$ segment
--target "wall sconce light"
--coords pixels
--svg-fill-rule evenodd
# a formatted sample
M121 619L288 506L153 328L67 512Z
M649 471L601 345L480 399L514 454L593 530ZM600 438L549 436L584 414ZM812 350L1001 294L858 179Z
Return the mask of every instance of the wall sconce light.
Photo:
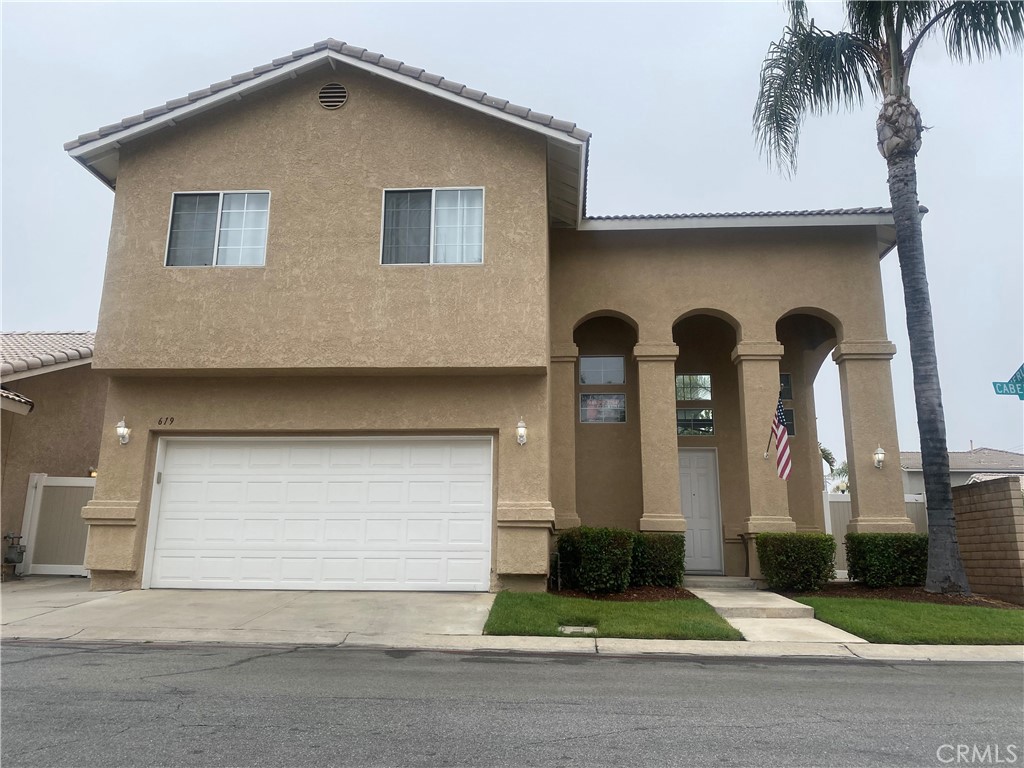
M87 477L93 478L96 478L98 474L96 468L94 467L90 467L88 468Z
M516 428L516 438L519 445L524 445L527 441L527 428L524 420L520 419Z
M885 457L885 452L880 445L873 454L874 466L879 469L881 469L883 465Z
M846 494L848 487L848 483L845 481L840 481L837 485L838 489L841 494Z
M116 432L121 445L126 445L129 441L131 430L126 426L125 419L123 418L116 426Z

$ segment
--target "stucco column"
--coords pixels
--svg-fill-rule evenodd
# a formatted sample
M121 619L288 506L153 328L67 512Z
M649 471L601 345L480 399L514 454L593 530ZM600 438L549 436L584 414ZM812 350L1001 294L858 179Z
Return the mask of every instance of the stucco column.
M851 497L852 517L847 531L912 532L915 528L906 514L901 474L890 362L895 353L895 346L887 340L845 341L836 347L832 356L839 369ZM873 454L880 445L886 452L882 469L875 468Z
M121 445L116 435L115 426L122 416L133 412L120 406L116 398L118 388L115 380L111 385L100 440L100 453L97 479L94 496L82 510L82 516L89 527L84 566L91 571L91 590L135 589L141 586L146 511L141 500L142 489L148 481L147 464L155 453L155 445L146 429L133 419L129 425L135 424L129 444Z
M578 407L575 394L576 364L578 357L578 348L573 342L553 345L549 373L550 453L550 481L551 497L555 512L555 529L576 527L582 524L576 509L575 431Z
M641 531L681 532L686 530L686 523L681 510L675 404L675 363L679 349L673 342L658 343L637 343L633 350L638 364L639 406L641 441L643 512L639 525Z
M749 515L744 521L744 531L749 534L762 532L795 531L796 526L789 512L787 483L778 477L773 443L765 460L764 453L771 436L771 426L779 395L779 363L783 354L783 346L776 342L739 342L731 355L737 368L743 451L749 495ZM755 576L756 555L751 554L751 575ZM754 549L752 544L749 549L752 554Z

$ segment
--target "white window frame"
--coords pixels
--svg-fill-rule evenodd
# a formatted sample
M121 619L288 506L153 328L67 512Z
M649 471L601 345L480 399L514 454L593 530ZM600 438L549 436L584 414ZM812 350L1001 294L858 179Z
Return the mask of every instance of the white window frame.
M480 266L485 263L484 254L486 238L486 191L484 186L451 186L449 187L409 187L387 188L383 189L381 200L379 262L381 266L394 267L469 267ZM482 219L481 226L481 258L479 262L443 262L439 263L434 261L435 241L435 227L436 193L440 191L472 191L479 190L481 194ZM387 192L422 192L431 191L429 262L423 263L384 263L384 227Z
M626 360L624 355L579 355L578 359L580 362L578 369L577 383L581 386L625 386L627 382L626 379ZM609 382L589 383L582 381L583 375L583 365L582 361L586 359L617 359L622 361L622 381L618 382Z
M167 232L164 251L165 255L164 268L179 269L240 268L258 269L266 267L267 253L267 244L269 237L270 211L272 194L270 190L259 190L248 189L244 190L207 190L179 191L173 192L168 218ZM224 198L225 194L266 194L268 198L267 215L267 223L264 233L263 247L264 253L264 262L258 265L244 264L233 265L216 263L219 256L219 242ZM169 256L171 229L173 224L174 206L176 195L213 195L218 195L217 222L213 251L213 263L209 265L172 265L168 263Z

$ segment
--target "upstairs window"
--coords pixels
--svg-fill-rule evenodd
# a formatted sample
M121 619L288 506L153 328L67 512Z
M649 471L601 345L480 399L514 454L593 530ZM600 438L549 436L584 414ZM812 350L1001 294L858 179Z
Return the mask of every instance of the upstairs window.
M780 373L780 398L784 401L793 401L793 391L792 374L788 373ZM796 434L795 429L795 424L794 409L790 408L784 408L785 420L788 435L792 436Z
M479 188L461 189L385 190L384 198L382 264L466 264L482 262L483 235L483 189Z
M793 394L792 375L789 373L780 373L780 398L783 400L793 400Z
M579 383L583 385L617 385L625 383L624 360L623 356L580 356L579 361L579 368L580 374Z
M677 436L711 436L715 435L714 424L714 411L712 405L712 377L710 373L697 373L693 374L678 374L675 378L676 400L677 400L676 423Z
M676 401L708 401L712 400L711 379L711 374L685 374L676 376Z
M212 193L176 193L173 198L166 262L166 266L260 266L264 265L269 209L269 192L216 192Z

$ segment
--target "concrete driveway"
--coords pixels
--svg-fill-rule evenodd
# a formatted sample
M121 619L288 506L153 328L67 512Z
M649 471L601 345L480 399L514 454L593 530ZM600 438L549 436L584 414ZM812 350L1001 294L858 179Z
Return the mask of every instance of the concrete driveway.
M114 592L90 592L87 578L35 576L3 584L1 609L3 638L165 641L233 641L251 643L342 643L351 635L382 639L407 635L448 636L480 636L495 595L486 593L426 593L230 590L138 590Z

